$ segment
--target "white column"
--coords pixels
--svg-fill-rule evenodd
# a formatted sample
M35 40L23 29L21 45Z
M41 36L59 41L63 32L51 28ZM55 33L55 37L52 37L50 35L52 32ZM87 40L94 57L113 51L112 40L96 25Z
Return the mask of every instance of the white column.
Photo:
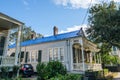
M7 54L9 41L10 33L10 29L9 31L8 29L7 34L5 41L4 49L3 56L6 56Z
M90 63L92 63L92 59L93 55L92 57L92 51L90 54Z
M73 40L70 45L70 49L71 59L70 63L71 61L71 72L73 69L73 46L72 48L73 44Z
M101 56L99 52L99 60L101 64Z
M94 51L94 61L96 65L96 56Z
M82 57L83 69L83 73L85 71L85 67L84 58L84 52L83 43L83 39L81 37L81 45Z
M17 65L19 58L18 60L18 55L20 52L20 43L21 31L21 27L23 26L19 26L18 29L18 35L16 43L16 47L15 56L15 65Z

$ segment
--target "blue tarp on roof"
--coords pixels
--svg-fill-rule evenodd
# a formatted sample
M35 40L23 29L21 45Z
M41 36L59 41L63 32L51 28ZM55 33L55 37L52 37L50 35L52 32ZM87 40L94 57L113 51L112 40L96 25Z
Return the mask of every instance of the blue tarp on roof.
M21 46L27 46L41 43L49 42L61 40L68 39L69 38L81 36L82 35L78 33L80 33L80 30L78 30L76 31L71 32L60 34L58 34L54 36L51 36L47 37L39 38L34 39L22 42L21 41ZM14 44L10 46L9 47L9 48L13 48L17 45Z

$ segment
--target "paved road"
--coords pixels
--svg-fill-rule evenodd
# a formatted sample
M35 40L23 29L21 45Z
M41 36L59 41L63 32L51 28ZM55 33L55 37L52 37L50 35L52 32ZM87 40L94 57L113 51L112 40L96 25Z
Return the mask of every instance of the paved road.
M115 76L113 80L120 80L120 72L116 75L118 76Z

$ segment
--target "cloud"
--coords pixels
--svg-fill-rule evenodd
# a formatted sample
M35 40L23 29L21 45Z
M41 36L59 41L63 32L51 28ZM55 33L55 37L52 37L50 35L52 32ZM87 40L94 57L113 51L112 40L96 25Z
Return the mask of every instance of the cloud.
M30 5L28 1L29 0L22 0L22 2L24 5L26 10L29 10L30 9L29 5Z
M104 0L53 0L53 2L57 5L62 5L62 6L74 9L84 8L88 8L91 2L92 5L98 3L102 2ZM120 0L114 0L116 2L120 2ZM109 0L111 1L113 0L111 0Z
M28 6L30 4L26 1L28 0L23 0L23 4L26 6Z
M120 0L113 0L116 2L120 2Z
M82 27L83 31L87 30L85 29L89 27L85 24L82 25L75 25L66 29L67 30L62 30L58 33L64 33L73 31L78 30L80 30Z

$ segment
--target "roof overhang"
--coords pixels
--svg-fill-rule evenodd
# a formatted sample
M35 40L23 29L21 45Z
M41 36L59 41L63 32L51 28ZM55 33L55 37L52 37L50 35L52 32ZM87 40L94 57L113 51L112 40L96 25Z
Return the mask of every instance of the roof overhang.
M0 32L4 30L8 30L14 28L16 28L23 25L25 24L13 18L2 13L0 13Z
M95 52L97 52L101 49L98 49L97 45L93 43L92 42L87 40L88 39L83 38L83 45L86 50L89 50Z

